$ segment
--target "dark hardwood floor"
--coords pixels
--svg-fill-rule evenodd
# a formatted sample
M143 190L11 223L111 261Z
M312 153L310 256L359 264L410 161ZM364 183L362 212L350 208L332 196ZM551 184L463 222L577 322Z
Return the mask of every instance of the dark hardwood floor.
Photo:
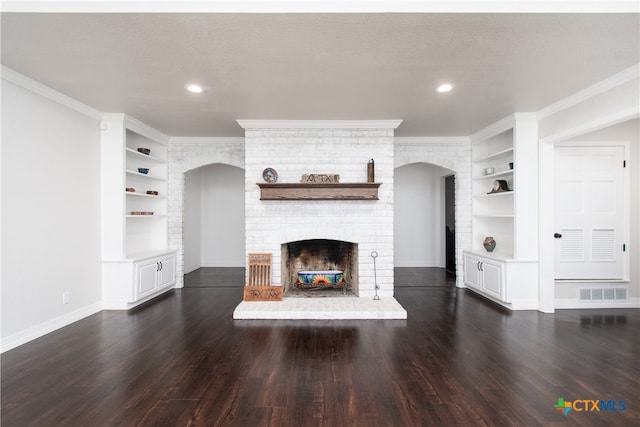
M233 321L232 312L243 296L241 286L185 287L131 312L105 311L2 354L2 427L49 426L363 426L605 426L628 426L640 424L640 310L563 310L551 316L536 312L508 312L464 290L456 290L444 275L440 285L404 286L399 279L395 297L408 311L408 320L342 321ZM554 408L560 396L566 400L625 400L625 411L570 411L566 416Z

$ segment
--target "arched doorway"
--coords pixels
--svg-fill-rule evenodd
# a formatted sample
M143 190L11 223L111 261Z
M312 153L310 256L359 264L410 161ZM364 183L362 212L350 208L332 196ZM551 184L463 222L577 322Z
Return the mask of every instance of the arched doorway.
M454 242L454 227L447 227L447 209L447 185L446 176L453 176L452 170L431 164L421 162L408 164L397 168L394 173L394 243L396 279L399 285L409 285L424 281L438 285L451 284L455 273L455 266L452 273L446 275L447 257L447 250ZM455 265L455 251L449 261Z
M169 245L171 249L175 249L177 255L176 270L176 287L181 288L184 284L185 261L184 257L185 249L185 177L188 172L210 164L228 165L240 169L244 175L244 138L176 138L171 140L169 146L169 161L168 182L169 186L168 209Z
M413 163L396 168L394 178L395 185L394 204L394 235L395 267L445 267L445 231L444 224L445 220L444 201L444 177L453 173L448 169L425 163Z
M187 274L199 268L244 268L245 261L244 198L244 170L238 167L222 164L211 164L185 172L184 209L184 273Z
M471 166L470 147L468 139L429 138L417 141L412 139L406 141L399 137L395 145L395 159L394 164L396 172L405 165L426 164L448 170L450 174L455 174L455 252L456 286L464 287L462 248L469 247L471 238ZM398 187L397 176L394 185L396 192L403 190ZM396 216L393 222L398 223L400 218ZM395 212L399 212L396 207Z

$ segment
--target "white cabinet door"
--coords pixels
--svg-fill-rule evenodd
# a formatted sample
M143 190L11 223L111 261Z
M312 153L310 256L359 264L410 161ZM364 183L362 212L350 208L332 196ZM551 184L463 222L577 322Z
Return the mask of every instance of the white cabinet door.
M474 256L464 255L464 281L467 285L477 289L481 289L481 279L480 260Z
M157 285L158 263L154 260L152 261L138 264L136 268L137 270L137 282L135 285L135 298L138 299L142 298L156 291Z
M175 284L176 266L176 262L175 255L171 257L167 257L160 260L160 268L158 272L158 288L161 289Z
M556 149L554 179L556 184L555 195L555 224L556 238L555 271L556 279L622 279L624 275L623 252L624 224L624 146L563 146Z
M482 288L486 293L502 300L504 300L503 283L503 270L501 264L491 262L485 260L481 262L482 280Z

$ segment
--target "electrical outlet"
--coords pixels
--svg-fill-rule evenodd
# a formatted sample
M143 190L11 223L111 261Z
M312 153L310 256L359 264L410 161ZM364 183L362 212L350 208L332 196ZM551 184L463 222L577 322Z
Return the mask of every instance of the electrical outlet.
M70 301L70 292L68 291L66 291L62 293L62 303L64 304L68 304Z

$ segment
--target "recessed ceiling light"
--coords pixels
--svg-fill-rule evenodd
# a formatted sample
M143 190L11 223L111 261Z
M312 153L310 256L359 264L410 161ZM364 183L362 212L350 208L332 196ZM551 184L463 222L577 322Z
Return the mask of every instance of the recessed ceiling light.
M200 86L196 84L186 84L185 87L186 90L193 93L201 93L203 92L203 88Z
M446 83L438 86L435 90L436 92L441 93L445 93L450 91L454 88L453 84L447 83Z

